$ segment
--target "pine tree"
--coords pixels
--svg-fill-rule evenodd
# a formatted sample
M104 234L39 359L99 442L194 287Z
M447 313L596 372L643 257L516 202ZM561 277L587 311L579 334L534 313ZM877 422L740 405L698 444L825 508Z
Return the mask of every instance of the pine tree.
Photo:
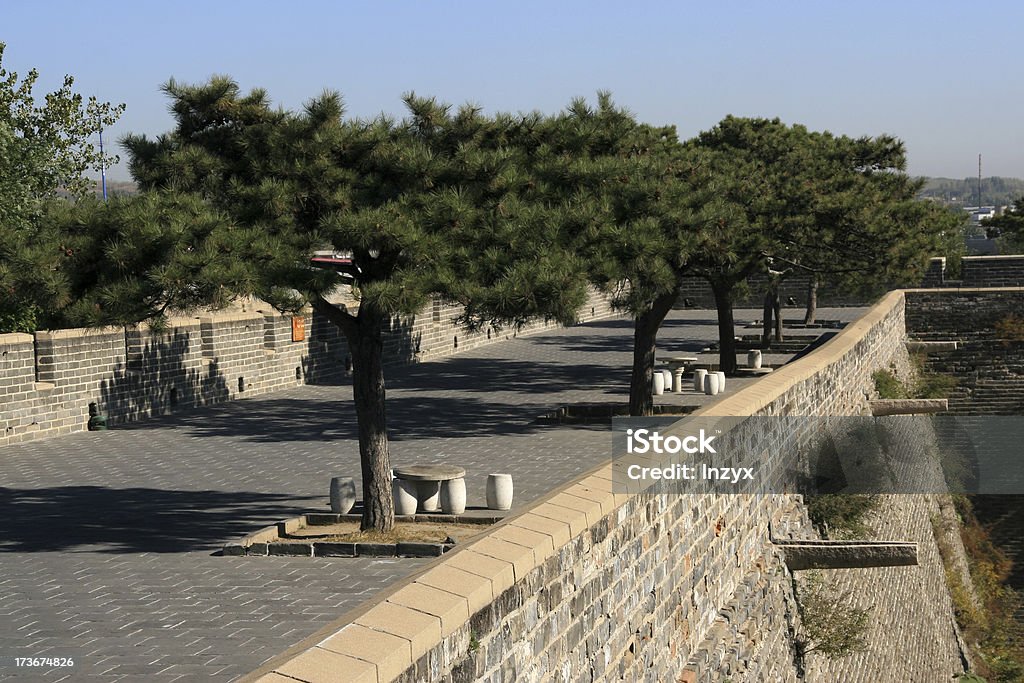
M153 141L141 136L125 139L133 175L145 192L197 194L212 209L229 218L229 225L205 238L215 244L223 273L241 272L225 286L233 293L252 293L287 311L308 303L343 332L351 351L362 473L364 509L362 527L387 531L393 524L383 360L383 328L391 316L417 313L433 295L465 304L465 323L518 324L538 316L572 322L587 293L582 261L564 248L564 226L580 219L572 205L551 196L546 185L528 173L546 122L539 115L486 117L475 107L454 108L413 94L404 97L408 116L398 121L382 116L372 120L346 119L340 96L327 92L297 113L273 111L263 90L243 95L229 78L216 78L198 87L167 83L177 128ZM317 249L331 249L350 258L335 269L312 269L309 258ZM331 293L347 285L359 294L355 309L331 301Z
M689 254L701 229L695 208L701 197L693 184L699 160L679 142L674 127L658 127L639 123L631 113L614 105L609 94L601 92L595 108L579 99L552 121L552 137L547 147L553 159L562 161L544 169L541 175L552 178L551 185L577 205L588 207L587 222L569 236L572 251L584 257L591 283L610 294L613 306L632 315L634 330L633 359L628 407L631 415L649 415L654 411L651 392L657 333L679 295L681 278L689 271Z
M701 209L708 226L707 239L692 255L693 271L710 281L718 309L721 369L730 373L737 367L732 307L739 287L755 272L810 273L813 280L827 279L848 289L885 287L918 280L929 257L942 252L959 237L955 217L915 198L921 184L905 174L905 149L901 142L889 136L854 138L810 131L801 125L788 126L776 120L728 117L690 143L702 151L707 182L713 196Z

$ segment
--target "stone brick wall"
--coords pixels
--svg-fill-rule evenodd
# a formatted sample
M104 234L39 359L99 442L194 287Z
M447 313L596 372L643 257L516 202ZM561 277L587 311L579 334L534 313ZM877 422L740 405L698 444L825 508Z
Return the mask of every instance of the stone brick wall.
M343 379L343 345L337 333L309 315L305 315L307 341L291 343L291 317L256 312L173 319L166 330L154 331L144 327L40 331L33 335L0 335L0 397L0 445L85 430L90 402L96 402L111 425L162 414L174 409L206 405L315 380Z
M809 277L800 275L785 278L780 287L780 292L784 309L795 309L783 316L803 318L803 308L807 304ZM871 303L877 296L866 293L844 291L822 284L818 289L817 301L818 307L864 306ZM701 277L684 277L682 281L682 289L678 306L684 306L684 300L688 298L692 307L715 309L714 298L709 283ZM738 308L762 308L768 278L762 274L756 274L748 278L746 288L734 305ZM786 304L791 296L797 304ZM793 311L800 308L799 315Z
M923 282L922 287L956 287L977 288L1024 287L1024 255L1002 255L1000 256L971 256L962 258L960 279L956 280L949 277L946 271L946 263L944 258L933 258Z
M977 288L1018 287L1024 286L1024 255L1003 256L970 256L962 258L961 277L958 281L948 277L945 258L932 258L922 280L921 287L932 288L955 287ZM818 290L818 306L860 306L870 304L876 297L869 292L852 292L823 285ZM683 279L683 287L679 306L687 298L695 308L714 308L714 300L709 284L703 278L687 277ZM784 307L805 307L808 295L808 276L794 275L783 280L780 291ZM735 303L736 307L762 307L767 277L759 273L748 278L746 290ZM796 301L795 305L786 306L786 301L791 297ZM787 317L802 317L802 310L799 315L792 311Z
M881 497L881 504L865 522L871 531L871 538L881 541L909 541L917 543L918 566L848 569L818 573L833 596L839 596L848 607L868 610L870 627L866 635L866 650L835 659L811 651L805 658L806 680L815 682L874 683L880 681L931 681L950 680L953 674L963 671L963 649L948 592L946 574L935 533L942 532L954 566L966 572L967 559L958 533L948 535L947 529L959 529L959 523L945 495L890 495ZM924 453L937 452L940 443L936 433L926 421L887 418L889 428L902 432L904 445L917 449L919 456L910 459L922 463ZM935 483L922 490L942 490ZM941 481L941 472L936 470L932 473Z
M293 343L291 317L272 312L234 311L172 320L165 331L153 331L145 327L64 330L0 335L0 445L85 430L88 418L88 404L95 401L112 425L162 414L176 409L200 406L266 393L304 383L345 383L351 367L346 342L335 327L318 315L304 313L305 340ZM394 318L385 333L386 363L393 365L441 357L511 337L550 328L555 324L537 320L517 332L487 328L470 334L455 322L462 308L439 302L431 304L420 315ZM580 316L581 321L605 317L613 313L606 299L594 292Z
M396 317L391 320L390 327L385 336L385 351L392 362L406 362L410 360L426 360L446 356L498 341L507 340L522 334L527 334L559 326L556 322L535 321L516 331L507 328L499 329L489 326L472 333L456 321L463 311L461 305L435 300L425 308L421 314L414 317ZM589 299L579 313L580 322L612 316L614 312L607 299L593 291Z
M1010 315L1024 316L1024 287L980 289L975 288L932 290L927 289L907 290L906 295L908 303L907 330L913 338L927 341L944 340L955 340L964 341L996 338L995 326Z
M725 681L948 680L961 670L952 624L952 610L937 553L925 550L921 567L906 567L884 575L851 576L847 581L877 606L870 650L917 666L912 678L870 678L871 657L829 667L806 676L795 658L794 631L800 627L791 576L770 536L770 528L800 532L800 496L765 492L787 490L789 455L814 436L748 416L861 415L871 392L871 372L887 366L907 372L903 293L894 291L820 349L743 389L699 410L694 417L734 416L720 443L742 444L733 465L756 465L763 474L748 494L669 494L659 484L637 495L612 492L612 463L596 469L439 560L413 580L376 597L337 632L301 643L244 679L265 682L290 680L441 681ZM894 512L893 535L927 542L928 502ZM913 605L927 602L927 614Z
M1024 319L1024 288L1006 288L983 290L937 290L908 292L908 333L915 338L936 341L957 341L958 348L928 351L924 365L927 371L954 377L958 382L949 397L949 412L958 415L1024 415L1024 339L1007 333L997 334L997 324L1012 316ZM1019 520L1024 519L1024 496L972 496L976 513L984 525L990 526L993 539L1010 558L1014 566L1008 583L1018 590L1024 590L1024 536ZM1020 611L1017 622L1020 636L1024 636L1024 611Z
M1013 317L1024 320L1024 288L995 288L991 289L973 289L913 290L907 292L908 307L907 326L910 337L925 341L957 341L957 349L930 350L925 357L925 369L931 372L953 376L959 382L949 397L950 411L958 414L1011 415L1024 414L1024 339L996 332L1000 324Z

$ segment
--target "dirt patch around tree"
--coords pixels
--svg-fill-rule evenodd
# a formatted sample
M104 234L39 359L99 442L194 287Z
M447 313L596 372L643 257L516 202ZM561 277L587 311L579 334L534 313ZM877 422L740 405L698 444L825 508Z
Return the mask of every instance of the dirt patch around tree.
M360 531L359 521L346 521L339 523L326 525L306 526L280 537L278 542L305 542L360 543L461 543L485 531L489 525L476 523L436 522L396 522L394 529L386 533L375 531Z

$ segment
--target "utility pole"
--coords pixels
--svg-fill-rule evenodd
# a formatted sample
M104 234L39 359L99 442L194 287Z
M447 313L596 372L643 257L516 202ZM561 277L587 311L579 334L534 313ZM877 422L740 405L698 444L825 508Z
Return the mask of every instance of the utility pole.
M103 186L103 202L106 202L106 161L103 157L103 128L100 124L99 131L99 179ZM979 165L981 162L979 156Z
M977 196L977 204L979 213L981 212L982 204L982 156L980 153L978 156L978 173Z

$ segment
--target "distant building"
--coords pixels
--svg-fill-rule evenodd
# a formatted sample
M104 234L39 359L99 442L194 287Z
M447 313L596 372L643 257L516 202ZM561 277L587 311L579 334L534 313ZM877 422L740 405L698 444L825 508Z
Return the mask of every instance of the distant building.
M975 225L979 224L982 219L993 218L998 214L995 206L970 206L968 207L963 207L963 210L968 213L971 224Z

